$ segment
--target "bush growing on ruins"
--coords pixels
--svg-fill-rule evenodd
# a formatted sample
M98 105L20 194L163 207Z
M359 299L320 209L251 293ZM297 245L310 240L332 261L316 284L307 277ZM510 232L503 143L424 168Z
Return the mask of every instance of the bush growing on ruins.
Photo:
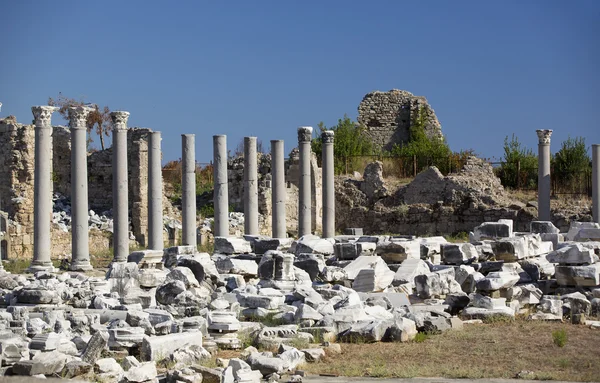
M537 175L537 157L532 149L527 148L523 146L514 134L510 137L506 136L504 142L504 156L501 162L501 167L497 170L497 174L501 181L503 186L515 188L518 186L530 187L535 182Z
M447 173L452 169L457 169L467 156L474 154L472 150L462 151L457 153L453 153L443 136L435 137L428 137L425 130L428 119L428 109L424 108L420 108L413 124L411 125L409 133L409 142L402 144L395 144L391 151L391 155L395 157L410 158L416 157L419 162L427 161L426 162L417 164L417 168L420 169L426 166L435 166L443 173Z
M591 170L591 159L587 151L584 137L578 137L574 138L568 137L567 141L562 141L560 150L553 156L552 171L568 184L580 178L578 176Z
M96 133L100 138L101 149L105 150L104 136L108 137L112 130L112 124L110 114L110 110L106 105L101 109L96 105L90 105L93 109L89 114L87 120L88 143L92 141L91 137L89 135L94 128ZM82 106L87 104L82 99L78 101L74 99L65 97L60 91L58 97L55 99L51 97L48 100L48 105L59 107L58 113L68 122L68 108L74 106Z
M323 122L318 123L318 129L314 132L317 136L311 141L311 148L321 163L322 146L321 133L327 130L334 130L334 170L336 175L344 172L346 168L346 161L353 161L352 156L358 156L371 155L373 148L371 141L365 135L365 127L354 122L346 115L341 119L339 119L337 125L327 128Z
M560 329L552 332L553 343L559 347L563 347L566 345L567 341L567 335L566 330L562 329Z

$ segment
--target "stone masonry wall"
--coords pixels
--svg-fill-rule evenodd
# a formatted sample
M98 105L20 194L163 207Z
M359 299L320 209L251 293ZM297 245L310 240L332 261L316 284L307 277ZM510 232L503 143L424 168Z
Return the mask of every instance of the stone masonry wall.
M423 96L415 96L411 93L403 90L394 89L387 92L375 91L365 95L358 108L358 122L367 128L366 132L376 149L391 150L394 144L401 144L407 142L410 137L410 128L418 120L420 112L425 119L424 129L428 137L442 137L441 126L434 111Z
M13 116L0 120L0 188L0 214L5 213L2 220L7 227L4 233L0 233L1 248L6 250L2 257L17 258L21 257L30 258L33 254L33 213L35 137L33 125L18 124ZM149 129L132 128L128 132L129 206L133 233L140 244L145 244L147 233L147 175L148 171L147 154L147 136ZM112 148L101 151L91 152L88 157L88 170L89 208L101 213L112 210ZM67 127L55 126L53 132L53 152L51 160L53 164L53 191L70 197L71 148L70 143L70 133ZM54 224L52 230L52 256L55 257L70 253L70 236ZM90 232L90 252L109 247L109 240L105 234ZM163 198L164 214L172 216L176 213L168 199Z

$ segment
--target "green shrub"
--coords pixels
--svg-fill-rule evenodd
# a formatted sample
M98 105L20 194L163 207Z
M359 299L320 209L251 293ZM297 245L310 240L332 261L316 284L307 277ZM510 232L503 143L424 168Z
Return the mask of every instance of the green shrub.
M429 338L429 334L424 332L418 332L415 337L413 341L417 343L421 343L428 339Z
M362 156L371 155L373 147L370 139L365 134L365 127L354 122L345 114L343 119L339 119L337 125L327 128L323 122L318 123L318 131L314 131L318 136L311 141L311 148L321 162L322 146L321 133L327 130L334 130L334 170L335 174L341 174L346 172L346 161L354 162L353 156ZM351 163L348 170L353 167Z
M587 185L587 177L591 169L591 159L587 151L584 137L579 137L573 138L569 137L567 140L562 142L560 150L555 154L552 160L552 171L555 175L555 179L560 182L556 185L559 189L572 191L583 188Z
M561 348L565 346L567 342L567 335L566 330L562 329L560 329L552 332L553 343L559 347L561 347Z
M497 171L497 175L501 180L503 186L514 188L518 186L527 188L531 188L535 186L537 181L537 165L538 159L536 154L530 149L523 146L519 141L517 137L513 134L510 140L507 135L504 141L504 155L500 167Z

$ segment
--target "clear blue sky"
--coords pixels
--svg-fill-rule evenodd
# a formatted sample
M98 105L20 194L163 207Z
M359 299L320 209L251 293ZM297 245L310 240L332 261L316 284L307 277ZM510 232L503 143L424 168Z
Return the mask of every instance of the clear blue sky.
M359 102L369 91L399 88L426 97L435 110L452 150L473 148L482 157L501 157L503 138L515 132L523 143L535 150L537 143L535 129L554 129L552 152L569 136L585 136L587 144L600 143L600 0L441 1L172 1L0 1L0 100L3 104L0 116L16 115L19 122L31 122L31 105L45 104L49 96L64 95L131 112L129 125L162 130L165 161L181 157L181 133L196 133L198 162L208 162L212 157L212 135L227 134L229 148L233 150L244 136L256 135L267 149L271 139L285 139L286 153L297 144L296 128L302 125L333 124L346 113L355 120ZM63 123L57 115L53 122Z

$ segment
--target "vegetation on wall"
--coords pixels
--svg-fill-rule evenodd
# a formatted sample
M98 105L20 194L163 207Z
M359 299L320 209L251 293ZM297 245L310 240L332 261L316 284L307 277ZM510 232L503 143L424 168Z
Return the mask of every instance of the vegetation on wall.
M321 133L327 130L334 131L334 162L335 173L339 174L344 172L346 168L346 161L352 161L352 157L356 156L371 155L373 148L371 141L365 136L365 127L354 122L346 115L341 119L339 119L337 125L327 128L323 122L318 123L318 131L313 132L318 135L312 140L311 145L312 151L317 155L320 164L322 149Z

